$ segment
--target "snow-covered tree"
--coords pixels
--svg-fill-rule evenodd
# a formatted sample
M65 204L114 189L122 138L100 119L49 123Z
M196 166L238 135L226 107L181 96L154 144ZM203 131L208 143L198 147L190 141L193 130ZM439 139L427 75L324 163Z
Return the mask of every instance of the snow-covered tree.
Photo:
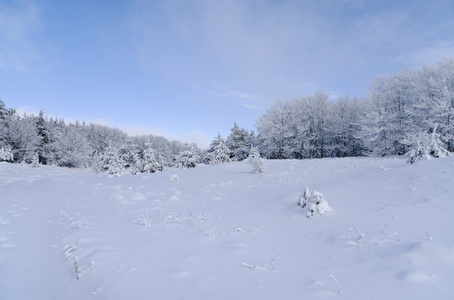
M13 116L16 114L15 110L6 108L6 107L4 103L0 98L0 147L9 146L11 146L11 143L10 125L13 120Z
M10 116L8 123L7 140L7 144L10 145L16 161L25 161L30 164L31 162L39 143L39 139L37 133L35 129L35 125L34 118L33 118L25 114L21 117L16 115Z
M254 168L254 172L257 173L264 173L266 172L266 168L265 164L264 159L260 157L260 154L257 147L252 146L249 152L249 155L247 160L248 164L249 164Z
M130 172L132 174L136 174L138 171L138 163L140 158L139 155L139 151L136 144L132 141L128 141L128 142L120 147L119 152L124 164L124 168Z
M36 151L35 154L34 154L31 162L31 166L34 168L39 168L41 165L39 161L39 155Z
M418 74L419 76L416 88L418 92L418 116L419 124L422 124L423 130L433 130L435 124L437 124L437 131L440 136L440 140L444 143L447 150L453 153L454 149L454 58L445 58L437 64L428 66L424 66Z
M420 160L427 160L433 158L439 158L448 156L451 154L443 146L443 144L440 139L440 135L436 132L438 127L439 126L435 125L433 131L427 141L422 143L418 141L417 143L417 147L409 152L408 154L410 157L408 161L412 164Z
M101 172L106 172L110 176L117 177L115 176L120 176L124 173L123 161L120 155L117 148L111 145L109 145L105 150L105 152L99 155L96 155L97 160L94 167L96 171Z
M205 159L209 164L219 164L227 162L231 161L230 160L230 151L229 149L226 145L224 140L219 133L218 136L211 142L209 151Z
M186 145L187 149L181 152L177 157L175 166L181 168L195 168L199 162L200 160L199 151L198 147L194 144L188 144Z
M307 110L304 109L306 98L302 99L296 99L292 101L277 101L275 105L268 109L266 113L260 117L257 122L258 138L260 142L261 151L267 158L274 159L304 158L303 150L308 144L307 136L309 129L305 120Z
M362 154L364 148L361 140L356 137L356 135L359 130L359 124L361 113L363 106L361 105L364 101L363 99L353 98L347 95L338 98L333 104L330 109L331 111L327 127L327 138L325 148L326 156L335 157L357 156Z
M112 146L119 148L126 143L127 139L127 134L118 129L96 124L90 124L84 130L87 139L89 144L94 152L103 153L107 147Z
M5 146L0 148L0 161L4 161L11 162L14 160L14 156L11 150L10 146Z
M73 168L71 167L81 167L89 165L89 156L91 151L88 142L79 125L73 124L68 124L70 125L61 127L61 132L58 132L54 137L55 141L53 143L53 152L54 150L52 161L53 159L58 166Z
M230 134L227 138L225 144L229 148L230 152L230 157L232 160L241 161L247 158L249 154L250 145L254 145L254 132L249 133L248 131L244 129L239 127L236 122L235 122Z
M36 119L36 127L38 138L39 139L37 151L39 155L39 159L42 164L47 164L49 148L48 145L49 145L51 141L49 129L47 120L45 119L44 112L40 111L39 115Z
M163 162L162 158L154 148L153 149L151 143L147 143L146 146L147 148L143 151L142 156L137 162L136 164L136 168L138 172L143 173L153 173L155 172L162 171L164 167L163 166Z

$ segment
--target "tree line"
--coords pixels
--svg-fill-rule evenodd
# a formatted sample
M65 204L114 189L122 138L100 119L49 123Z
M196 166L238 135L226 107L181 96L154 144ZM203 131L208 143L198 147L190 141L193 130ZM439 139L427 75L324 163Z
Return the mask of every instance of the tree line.
M162 171L166 167L174 166L184 168L191 168L201 163L216 164L234 160L242 160L248 157L250 147L254 144L254 133L241 128L235 123L230 136L225 140L219 135L212 142L209 149L203 150L193 143L184 143L177 141L171 141L163 137L154 135L130 136L118 129L96 124L86 124L82 122L68 123L61 119L48 118L42 110L38 116L27 114L19 115L15 109L7 108L4 102L0 99L0 161L31 164L35 166L44 165L52 165L71 168L88 167L100 172L106 172L114 177L128 172L134 174Z
M396 74L375 77L369 88L367 97L361 98L346 96L330 99L329 95L322 91L295 99L278 101L259 118L256 125L257 133L241 128L235 122L229 136L225 139L219 135L212 140L209 149L202 150L194 144L168 140L163 137L149 135L132 137L118 129L95 124L67 123L60 119L48 118L42 110L38 116L24 114L20 115L13 109L6 107L4 102L0 99L0 161L35 163L65 167L89 167L116 175L127 171L131 173L156 172L168 166L189 168L201 163L216 164L234 160L241 161L248 157L251 147L257 148L262 156L271 159L297 159L330 157L402 155L413 149L425 146L436 133L438 145L449 152L454 152L454 59L446 58L436 64L425 66L418 70L405 70Z
M406 70L392 75L375 77L365 98L355 98L345 96L332 100L324 91L319 91L312 95L286 101L279 101L266 112L257 122L258 139L261 153L268 158L285 159L319 158L326 157L402 155L429 142L435 130L442 147L450 152L454 152L454 58L445 58L439 63L424 67L420 70Z

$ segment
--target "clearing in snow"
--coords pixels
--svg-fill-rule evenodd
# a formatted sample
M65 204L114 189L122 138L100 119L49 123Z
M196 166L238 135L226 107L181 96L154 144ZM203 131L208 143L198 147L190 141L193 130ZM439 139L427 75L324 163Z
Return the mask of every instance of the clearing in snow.
M388 158L357 158L306 160L265 160L267 172L258 174L246 161L186 169L169 168L163 172L112 177L87 170L45 167L35 168L0 162L0 299L245 299L454 299L454 156L408 164L406 158ZM331 208L327 214L307 217L307 209L297 205L306 188L322 194Z

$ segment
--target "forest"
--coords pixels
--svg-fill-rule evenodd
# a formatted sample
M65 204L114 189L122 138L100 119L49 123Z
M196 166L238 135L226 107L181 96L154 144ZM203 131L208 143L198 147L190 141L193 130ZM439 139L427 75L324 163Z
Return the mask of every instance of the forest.
M42 110L38 115L19 115L14 108L7 108L4 102L0 99L0 161L31 164L35 166L50 165L73 168L86 167L115 176L125 173L141 173L161 171L164 167L174 166L189 168L202 164L215 164L246 159L252 147L257 148L261 156L270 159L299 159L333 157L404 155L418 149L433 149L434 145L444 153L454 152L454 58L445 58L439 62L416 70L406 69L396 74L375 77L368 89L367 96L363 98L344 96L333 99L324 91L290 100L279 100L257 120L256 131L241 128L235 121L229 137L224 138L219 135L213 139L209 149L200 149L197 145L168 140L159 136L129 136L117 128L81 122L67 123L61 119L48 118Z

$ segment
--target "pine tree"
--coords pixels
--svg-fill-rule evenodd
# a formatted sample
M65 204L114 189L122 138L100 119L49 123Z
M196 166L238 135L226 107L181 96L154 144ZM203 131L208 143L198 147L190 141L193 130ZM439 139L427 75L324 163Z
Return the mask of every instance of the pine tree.
M0 98L0 147L8 146L11 147L11 145L10 124L16 112L12 109L7 109L4 103Z
M152 173L160 171L163 171L163 162L162 158L154 148L153 150L151 143L147 143L146 145L146 149L144 150L142 154L142 158L138 160L136 165L138 172L145 173Z
M266 172L266 169L265 164L263 158L260 157L260 154L257 147L254 147L252 146L249 152L248 161L248 162L254 169L255 173L262 173Z
M218 136L211 142L210 147L209 153L207 155L206 159L209 164L218 164L228 162L230 161L230 152L229 148L225 145L225 141L224 140L219 133Z
M124 164L124 168L130 172L131 174L135 174L139 172L138 167L140 166L139 159L140 161L139 152L137 148L137 145L132 142L133 141L128 141L127 143L122 146L119 150L119 155L120 155L122 159Z
M14 160L14 157L10 147L9 146L5 146L0 148L0 161L4 161L11 162Z
M247 158L249 154L249 150L250 146L254 144L254 133L252 132L250 133L244 129L239 127L236 122L235 122L230 134L227 138L225 144L229 148L230 152L230 159L238 161L241 161Z
M187 149L181 152L177 157L175 166L181 168L195 168L199 162L200 160L199 152L198 147L194 144L188 144L186 145Z
M36 151L35 154L34 154L31 162L31 166L34 168L39 168L41 165L39 161L39 155Z
M97 161L95 164L95 169L99 172L107 172L108 175L113 177L120 176L123 174L124 169L123 165L123 161L116 148L110 145L104 150L106 151L102 154L97 156Z
M50 135L46 119L45 119L43 111L40 111L39 115L36 119L36 127L38 138L39 139L37 151L39 155L39 161L46 166L48 158L47 154L48 146L50 143Z

